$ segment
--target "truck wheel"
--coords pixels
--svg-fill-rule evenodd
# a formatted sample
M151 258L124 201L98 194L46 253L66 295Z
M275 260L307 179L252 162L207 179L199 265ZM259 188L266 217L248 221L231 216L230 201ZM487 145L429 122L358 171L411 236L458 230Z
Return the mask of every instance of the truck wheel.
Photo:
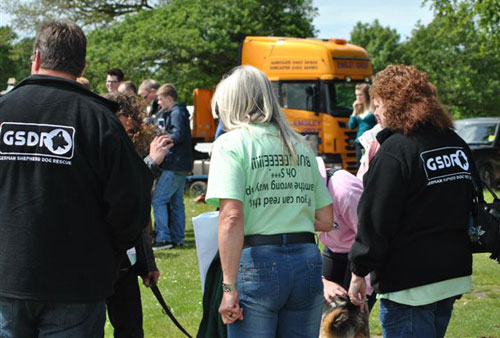
M200 195L205 194L207 189L207 183L203 181L194 181L189 187L189 193L192 197L196 197Z
M494 188L494 177L493 172L490 166L488 165L483 165L479 170L480 176L484 183L486 183L489 187Z

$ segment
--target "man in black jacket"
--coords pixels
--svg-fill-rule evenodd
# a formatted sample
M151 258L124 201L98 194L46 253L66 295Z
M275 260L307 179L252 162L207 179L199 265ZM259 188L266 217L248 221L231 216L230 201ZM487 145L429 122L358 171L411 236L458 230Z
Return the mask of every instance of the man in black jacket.
M103 334L105 315L104 299L112 294L118 268L126 250L134 245L148 220L152 174L136 153L131 142L113 112L117 108L115 104L88 91L75 81L85 67L86 39L82 30L75 24L67 21L51 21L42 25L36 39L32 61L31 75L0 100L0 224L0 317L4 319L2 329L7 336L24 337L51 335L61 337L97 337Z
M189 122L189 114L184 104L177 103L177 92L174 86L170 84L165 84L158 89L158 102L163 109L160 113L164 121L165 131L171 138L174 144L161 166L164 171L160 177L153 198L153 205L155 220L155 230L157 234L153 249L170 248L175 245L180 246L184 245L185 227L185 212L183 196L186 176L192 169L192 159L191 134ZM170 213L167 207L168 203L170 207Z

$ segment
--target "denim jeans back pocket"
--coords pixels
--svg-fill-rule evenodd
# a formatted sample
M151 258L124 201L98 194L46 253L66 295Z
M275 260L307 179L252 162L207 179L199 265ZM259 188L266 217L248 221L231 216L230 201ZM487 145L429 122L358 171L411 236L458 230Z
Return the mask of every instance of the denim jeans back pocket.
M387 330L397 330L393 332L408 332L408 330L411 330L412 320L412 307L407 305L401 304L396 303L386 299L381 299L380 304L379 317L382 327Z
M13 313L13 305L11 302L5 301L0 301L0 329L4 329L12 323Z
M310 294L315 295L319 293L323 293L322 270L322 262L319 253L317 258L307 258L307 266L309 271L310 281Z
M279 291L278 268L276 262L249 262L247 263L242 263L239 270L241 287L241 298L252 299L256 300L263 299L277 299L279 296Z

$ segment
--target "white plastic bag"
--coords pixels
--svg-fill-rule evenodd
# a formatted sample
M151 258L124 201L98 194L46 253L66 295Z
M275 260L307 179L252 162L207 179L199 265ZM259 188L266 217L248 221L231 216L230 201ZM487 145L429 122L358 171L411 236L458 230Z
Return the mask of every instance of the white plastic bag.
M216 212L208 212L192 218L195 237L195 241L199 267L202 290L204 293L204 286L207 273L210 266L218 250L218 239L217 232L219 212L215 211Z

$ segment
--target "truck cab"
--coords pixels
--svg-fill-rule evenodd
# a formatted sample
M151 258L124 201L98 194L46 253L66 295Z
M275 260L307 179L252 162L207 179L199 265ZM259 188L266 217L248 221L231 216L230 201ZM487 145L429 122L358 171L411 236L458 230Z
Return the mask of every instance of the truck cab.
M281 106L291 125L317 145L317 154L322 157L327 165L341 167L352 172L357 171L354 142L356 132L347 126L354 99L354 85L361 82L366 83L370 82L372 77L372 66L367 52L363 48L349 44L344 39L331 39L327 40L280 37L260 37L250 36L245 38L241 50L241 64L254 66L264 72L272 83Z

